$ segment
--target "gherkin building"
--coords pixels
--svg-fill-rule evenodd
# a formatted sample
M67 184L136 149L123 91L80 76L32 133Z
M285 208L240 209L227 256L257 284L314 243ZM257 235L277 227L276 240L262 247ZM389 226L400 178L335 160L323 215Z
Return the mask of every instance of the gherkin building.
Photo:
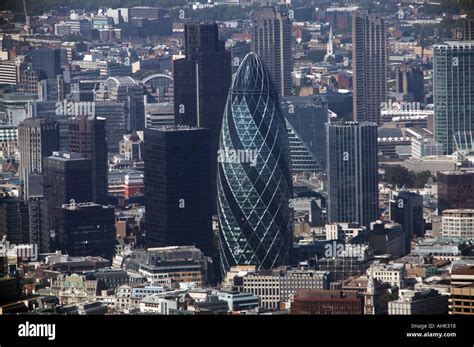
M259 57L254 53L249 53L244 59L238 69L229 92L221 129L218 165L218 206L219 228L219 246L222 269L225 273L231 266L242 265L255 265L257 269L269 269L289 264L292 245L292 211L291 207L292 191L291 160L287 129L276 89L267 68Z

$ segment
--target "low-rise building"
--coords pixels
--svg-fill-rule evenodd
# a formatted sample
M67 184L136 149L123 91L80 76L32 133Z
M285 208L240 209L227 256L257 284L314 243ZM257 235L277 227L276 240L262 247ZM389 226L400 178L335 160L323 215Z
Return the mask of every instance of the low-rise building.
M370 267L367 271L367 275L372 274L373 278L383 282L389 283L390 285L395 286L399 288L403 288L404 284L405 274L405 269L403 264L395 263L397 264L386 264L375 261Z
M435 290L431 289L421 291L405 290L399 291L399 299L388 302L388 311L389 315L425 315L448 314L448 296L441 294Z
M474 239L474 209L448 209L443 211L442 216L442 235L445 237L454 237L464 239Z
M270 271L261 271L254 273L248 273L242 276L238 276L234 277L234 286L238 291L252 293L258 296L260 300L260 306L265 308L274 309L278 309L281 303L292 299L297 290L302 289L329 289L329 273L324 271L288 269L281 268Z
M254 310L255 308L259 307L259 299L257 295L251 293L247 293L235 291L217 291L217 297L221 300L227 302L228 306L230 312L234 312Z
M364 299L355 292L346 292L339 290L300 290L295 297L294 301L291 305L291 314L310 315L360 315L364 313Z

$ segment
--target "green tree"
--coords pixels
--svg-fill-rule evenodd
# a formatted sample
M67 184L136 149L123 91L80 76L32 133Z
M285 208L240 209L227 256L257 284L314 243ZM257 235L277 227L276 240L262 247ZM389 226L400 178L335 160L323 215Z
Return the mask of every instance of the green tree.
M419 172L415 174L413 185L413 188L423 188L427 181L432 175L430 171L426 170L426 171Z
M413 185L415 176L414 172L407 169L399 165L394 165L392 166L387 166L385 169L384 181L391 184L400 186L404 186L410 189Z
M324 50L311 50L307 52L306 59L310 60L313 62L319 62L323 61L325 54L326 56L326 51Z

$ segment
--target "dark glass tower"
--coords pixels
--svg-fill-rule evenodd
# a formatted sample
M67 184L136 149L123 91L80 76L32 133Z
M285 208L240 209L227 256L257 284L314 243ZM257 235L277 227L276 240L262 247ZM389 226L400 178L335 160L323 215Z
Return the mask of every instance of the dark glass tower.
M91 160L92 170L92 201L98 204L106 204L108 182L107 181L107 174L108 170L107 161L106 121L106 118L97 118L93 116L81 116L69 119L69 151L81 154L83 157Z
M27 52L27 56L29 56L33 65L33 68L38 72L40 80L45 79L56 79L56 76L62 74L60 63L60 49L41 48L43 49L35 49Z
M220 138L220 159L218 163L218 191L219 241L221 264L224 271L235 265L255 265L259 269L269 269L289 263L292 244L292 212L290 205L292 194L291 162L287 130L276 88L265 65L255 53L249 53L244 59L235 76L227 101Z
M342 122L327 124L328 140L327 170L328 182L328 213L329 221L333 223L342 222L355 222L368 227L371 222L378 219L378 185L377 146L377 124L368 122Z
M212 171L209 178L211 183L213 212L215 212L216 200L216 187L217 153L222 119L228 92L231 82L231 53L225 50L224 41L218 40L218 27L216 23L206 24L185 24L185 44L186 58L173 61L175 124L209 128L211 131Z
M157 128L146 128L144 135L144 165L146 220L146 243L148 247L165 246L176 246L195 245L210 257L212 250L212 226L211 193L209 176L211 172L210 129L168 126Z
M47 224L42 228L41 243L41 252L49 252L61 248L65 241L65 234L60 234L59 225L60 216L58 214L62 205L68 203L73 199L76 203L83 202L91 202L92 196L91 161L81 157L78 153L54 152L52 156L45 158L44 179L45 196L47 207L47 218L44 222Z

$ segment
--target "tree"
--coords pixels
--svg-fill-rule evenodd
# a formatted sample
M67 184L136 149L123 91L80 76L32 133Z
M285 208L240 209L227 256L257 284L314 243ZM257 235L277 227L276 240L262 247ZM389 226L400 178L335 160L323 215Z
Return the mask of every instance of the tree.
M415 174L413 185L414 188L423 188L427 181L432 175L430 171L426 170L426 171L419 172Z
M413 186L415 176L414 172L407 169L399 165L395 165L393 166L387 166L385 169L384 181L391 184L401 186L405 186L409 188Z
M309 50L306 56L307 59L312 61L313 62L322 62L326 54L326 51L324 50Z

